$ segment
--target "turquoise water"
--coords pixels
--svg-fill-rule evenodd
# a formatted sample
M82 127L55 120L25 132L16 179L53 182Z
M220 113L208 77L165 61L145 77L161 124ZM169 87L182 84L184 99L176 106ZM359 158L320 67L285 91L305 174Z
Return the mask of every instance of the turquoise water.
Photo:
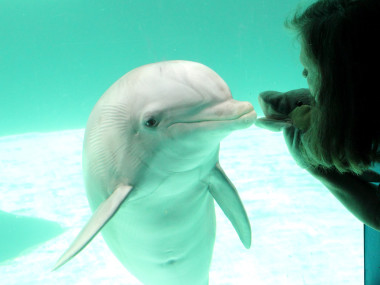
M216 241L210 274L210 285L268 285L329 284L333 285L352 284L362 284L363 274L362 226L325 188L297 166L288 153L280 133L273 133L254 127L247 130L233 133L221 143L220 160L222 166L239 191L252 226L252 247L248 250L244 248L229 221L217 206L217 226ZM84 190L80 164L83 129L60 132L27 134L0 138L0 172L1 190L0 209L13 214L53 221L65 231L61 234L55 231L55 237L46 242L36 243L33 247L29 244L24 253L0 264L0 274L3 284L141 284L115 258L99 234L77 257L55 272L49 271L89 218L91 213ZM4 240L4 235L0 236L3 249L14 242L17 228L24 231L24 242L34 230L24 228L26 224L21 219L8 234L8 239ZM50 224L43 224L39 225L54 235L54 227Z
M180 59L202 62L220 74L230 87L235 99L251 101L260 116L257 96L261 91L270 90L284 91L306 86L298 58L299 48L292 34L283 27L283 22L301 1L256 0L218 1L132 1L46 0L30 1L0 0L0 7L0 276L2 284L140 284L114 257L100 235L79 255L57 272L49 272L53 265L91 215L84 189L80 161L84 126L92 108L103 92L117 79L130 70L143 64L165 60ZM252 228L252 247L248 251L244 248L226 217L217 206L217 233L209 284L297 284L362 284L363 268L363 248L362 225L339 204L326 189L296 165L288 153L280 133L273 133L253 127L247 130L234 133L221 143L221 164L238 189L248 213Z
M175 0L115 0L111 1L69 0L62 1L54 0L0 0L0 136L35 131L48 131L83 128L93 106L100 96L111 84L128 71L143 64L165 60L178 59L198 61L214 69L229 85L236 100L250 100L258 110L257 95L262 91L269 89L283 91L306 86L301 74L302 69L298 59L299 49L292 34L283 27L284 19L294 11L299 1L257 0L195 0L189 1Z

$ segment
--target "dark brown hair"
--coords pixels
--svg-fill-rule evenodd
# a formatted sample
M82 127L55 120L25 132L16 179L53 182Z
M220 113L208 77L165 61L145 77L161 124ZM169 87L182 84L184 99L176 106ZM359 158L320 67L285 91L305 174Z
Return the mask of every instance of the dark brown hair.
M380 71L379 59L380 47L376 42L380 35L378 26L380 15L380 0L319 0L308 7L302 12L297 12L285 25L296 30L306 49L306 54L318 67L320 81L315 95L316 102L312 109L311 126L302 136L303 146L301 150L309 164L329 168L334 167L341 172L353 172L359 174L374 162L379 160L378 149L380 138L380 115L379 96Z

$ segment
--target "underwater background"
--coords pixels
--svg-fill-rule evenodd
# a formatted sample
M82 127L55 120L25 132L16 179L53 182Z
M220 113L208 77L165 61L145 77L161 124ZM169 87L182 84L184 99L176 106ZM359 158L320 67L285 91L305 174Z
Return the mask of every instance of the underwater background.
M141 65L158 61L178 59L198 61L214 69L229 85L236 100L250 100L258 110L257 97L260 92L266 90L284 91L305 86L306 82L301 75L302 69L298 59L299 47L293 34L284 28L283 21L293 13L300 2L296 0L279 1L274 0L113 0L0 0L0 136L35 131L50 131L83 128L90 112L97 100L108 87L125 73Z
M175 0L114 0L110 1L70 0L0 0L0 280L0 284L140 284L113 256L100 235L78 256L56 272L49 271L91 215L84 189L81 168L83 129L94 104L108 87L125 73L136 67L153 62L176 59L199 61L215 70L228 84L235 99L250 101L262 116L256 97L264 90L286 91L306 86L299 60L299 47L295 35L283 27L284 20L295 12L298 5L306 5L312 1L244 0ZM287 150L281 134L252 127L246 130L233 133L222 142L220 156L221 165L237 188L248 213L252 227L252 247L248 251L243 247L232 226L217 205L217 233L209 284L293 284L363 284L363 226L317 181L296 165Z

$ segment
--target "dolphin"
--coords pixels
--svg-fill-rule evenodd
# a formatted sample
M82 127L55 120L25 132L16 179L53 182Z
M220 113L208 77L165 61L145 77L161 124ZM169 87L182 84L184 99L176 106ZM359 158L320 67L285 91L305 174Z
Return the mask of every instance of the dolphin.
M89 117L85 132L83 148L83 170L86 192L93 215L68 249L57 262L55 269L59 268L84 248L99 231L113 253L125 267L144 284L160 285L181 284L208 284L210 266L215 238L216 227L214 198L231 222L244 246L249 249L251 243L251 228L246 212L237 191L222 169L219 163L219 145L221 140L233 131L251 126L258 116L250 103L234 100L227 85L219 75L203 64L187 61L177 60L154 63L142 66L130 71L113 84L99 99Z

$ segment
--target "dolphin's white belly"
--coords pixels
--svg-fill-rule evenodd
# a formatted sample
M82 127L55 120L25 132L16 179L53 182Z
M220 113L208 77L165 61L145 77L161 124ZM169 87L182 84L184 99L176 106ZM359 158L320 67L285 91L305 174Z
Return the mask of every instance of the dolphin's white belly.
M215 238L215 213L214 200L207 189L207 185L202 183L192 183L190 188L184 179L179 180L174 175L156 191L147 197L126 203L119 209L117 213L105 227L102 231L103 236L111 250L129 271L145 284L166 284L190 284L194 285L208 284L208 276ZM178 187L172 190L173 195L166 195L162 193L170 191L170 187ZM182 186L186 190L178 191ZM181 185L178 181L184 181Z

